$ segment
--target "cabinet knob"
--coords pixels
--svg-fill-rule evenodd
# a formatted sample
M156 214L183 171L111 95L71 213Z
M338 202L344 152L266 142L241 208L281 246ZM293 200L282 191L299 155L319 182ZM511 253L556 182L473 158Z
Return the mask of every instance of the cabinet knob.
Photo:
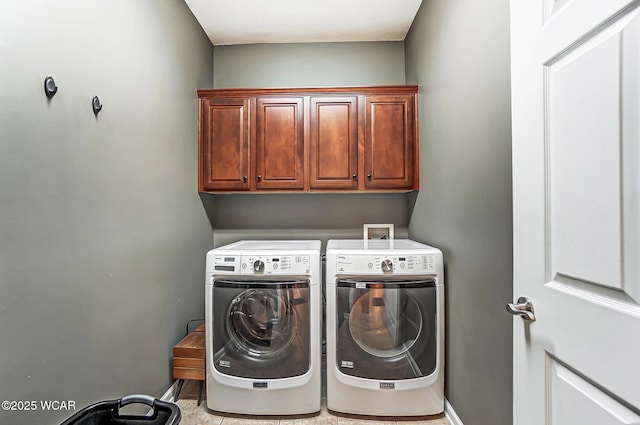
M246 175L244 176L243 177L243 181L246 182L247 182L248 178Z
M371 174L367 174L367 177L370 181L372 177L372 175Z
M257 175L257 179L260 180L261 180L262 176L261 178L261 175Z
M358 178L357 177L357 174L353 174L352 177L354 179Z

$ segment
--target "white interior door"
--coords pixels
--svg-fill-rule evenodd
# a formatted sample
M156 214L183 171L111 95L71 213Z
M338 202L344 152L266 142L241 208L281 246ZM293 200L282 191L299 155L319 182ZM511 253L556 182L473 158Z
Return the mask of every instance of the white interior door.
M514 425L581 425L640 424L640 132L640 0L511 0L514 226L514 297L527 297L532 303L536 321L530 322L514 315Z

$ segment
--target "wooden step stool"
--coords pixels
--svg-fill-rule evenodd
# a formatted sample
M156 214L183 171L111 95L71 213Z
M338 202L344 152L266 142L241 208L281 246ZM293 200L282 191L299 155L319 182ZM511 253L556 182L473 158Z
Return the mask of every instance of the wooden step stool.
M199 380L198 407L201 402L203 385L206 378L205 373L205 324L203 323L185 337L173 347L173 378L178 380L178 385L175 400L177 401L185 380Z

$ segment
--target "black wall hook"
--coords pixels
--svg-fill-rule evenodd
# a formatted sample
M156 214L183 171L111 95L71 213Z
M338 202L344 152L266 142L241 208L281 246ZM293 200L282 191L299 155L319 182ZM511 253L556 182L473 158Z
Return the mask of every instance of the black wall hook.
M94 114L96 114L96 115L101 111L103 106L100 101L98 97L99 96L94 96L94 97L92 100L92 106Z
M52 98L57 92L58 89L52 76L47 76L44 81L44 89L45 93L48 98Z

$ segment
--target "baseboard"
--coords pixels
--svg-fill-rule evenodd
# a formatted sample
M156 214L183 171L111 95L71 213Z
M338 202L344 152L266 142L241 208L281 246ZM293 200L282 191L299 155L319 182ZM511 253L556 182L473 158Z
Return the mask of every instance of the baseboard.
M163 401L174 402L175 400L175 394L177 390L178 380L176 380L163 395L163 396L159 399Z
M448 421L450 425L464 425L462 421L460 419L447 399L445 399L445 416Z

